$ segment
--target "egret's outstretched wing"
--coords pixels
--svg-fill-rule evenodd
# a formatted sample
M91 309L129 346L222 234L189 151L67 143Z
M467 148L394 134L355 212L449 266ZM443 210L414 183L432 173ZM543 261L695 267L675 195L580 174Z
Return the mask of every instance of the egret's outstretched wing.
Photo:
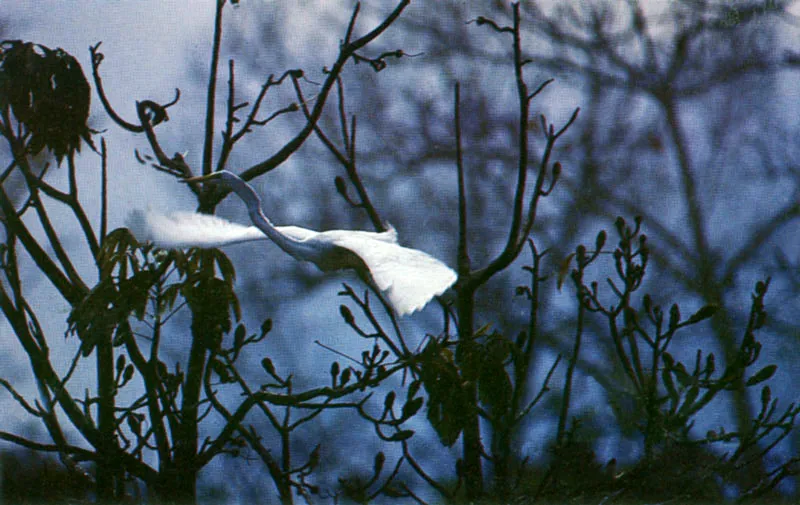
M212 215L180 211L169 214L164 214L150 210L134 210L129 214L126 224L133 235L141 242L151 242L161 248L217 247L229 244L257 240L266 240L267 236L254 226L243 226Z
M350 232L331 231L323 233L331 236L332 242L357 254L364 262L377 288L384 293L399 315L410 314L422 308L434 297L440 295L450 287L457 279L456 273L442 262L426 253L415 249L406 248L392 242L376 239L367 235L360 236Z
M275 230L287 237L293 240L300 242L319 240L322 242L330 242L329 238L332 236L345 235L395 244L397 243L397 234L395 229L389 225L389 229L384 232L373 232L354 230L335 230L324 232L320 232L313 230L295 226L276 226Z

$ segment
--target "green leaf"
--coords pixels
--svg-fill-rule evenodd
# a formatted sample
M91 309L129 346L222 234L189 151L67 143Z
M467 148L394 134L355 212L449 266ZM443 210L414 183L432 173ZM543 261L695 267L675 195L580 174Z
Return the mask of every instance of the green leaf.
M129 334L130 327L126 324L121 324L115 329L114 337L112 343L113 347L118 347L124 344L126 338Z
M238 324L234 332L234 348L237 349L241 348L242 345L246 336L246 327L242 324Z
M216 359L211 359L210 365L212 369L220 378L223 383L228 383L233 382L233 378L230 373L228 369L220 360Z
M679 400L679 395L676 388L670 371L665 368L662 372L662 379L664 383L668 395L671 401L673 406L676 405Z
M446 447L451 447L457 440L462 430L463 426L453 418L445 414L444 409L444 405L440 402L434 403L429 401L427 413L427 418L435 430L442 444Z
M509 357L512 352L512 342L498 333L490 335L490 338L486 344L486 353L484 358L500 365Z
M116 373L118 374L122 373L126 363L126 359L124 354L120 354L117 359L116 362L115 369L116 367Z
M350 381L352 372L350 368L348 367L342 371L340 378L340 386L344 386Z
M390 485L382 487L381 491L382 494L390 498L408 498L409 494L396 485Z
M601 251L604 246L606 242L607 236L607 234L605 230L601 230L598 234L596 238L595 251L597 252Z
M264 369L268 374L272 376L276 376L276 371L273 363L271 359L267 357L266 357L262 359L261 364Z
M375 477L379 476L382 471L385 461L385 454L382 452L378 452L375 456L373 466L373 474Z
M424 400L421 396L408 402L403 406L402 413L402 419L408 419L415 415L421 408L423 406Z
M692 413L695 401L699 394L699 388L696 386L692 386L689 390L686 395L683 402L677 414L681 417L688 417Z
M227 284L221 279L213 277L208 277L204 274L197 281L183 284L183 293L192 314L191 330L194 336L200 339L209 349L217 349L221 343L222 335L230 331L232 324L231 311L236 309L236 296Z
M223 251L219 249L210 249L212 252L214 260L224 281L232 288L235 280L235 269L231 261Z
M319 464L320 460L320 451L321 445L318 443L312 451L309 456L308 464L312 469L316 468Z
M487 323L479 328L474 332L474 338L476 339L483 336L488 335L492 327L491 323Z
M709 318L713 316L719 309L719 306L712 304L710 304L703 307L696 312L687 320L687 324L694 324Z
M745 385L748 387L756 385L769 379L773 376L777 369L777 365L772 364L765 367L760 370L754 375L747 380Z
M347 306L342 304L340 307L340 313L346 324L353 326L354 322L354 318L352 313Z
M428 395L427 412L427 419L436 432L442 444L447 447L452 446L458 438L468 417L468 413L474 407L466 396L462 383L462 379L453 360L452 353L433 338L419 356L420 370L420 378Z
M678 304L673 304L670 309L670 315L668 324L670 329L676 328L680 321L680 312Z
M409 386L407 394L407 399L409 400L416 396L416 395L420 388L422 384L422 380L414 380Z
M94 348L96 343L93 338L85 338L82 342L80 347L81 353L84 358L90 356Z
M766 411L771 399L771 389L767 386L762 387L761 395L762 411Z
M119 300L120 308L127 314L132 313L137 319L142 320L145 318L150 297L150 289L157 280L152 272L146 271L141 271L129 279L121 279L119 282Z
M482 368L478 384L478 388L480 400L490 405L500 412L506 412L510 406L512 393L512 386L510 378L502 363L490 362L492 365L485 364Z
M126 383L132 379L134 375L135 370L133 366L134 365L128 364L125 368L123 376L123 381Z
M272 321L269 317L268 319L265 319L260 328L262 337L271 331L272 327Z
M402 430L388 437L388 441L402 441L406 440L410 438L415 434L414 430Z
M570 271L571 262L575 255L575 253L571 253L560 263L559 268L557 280L557 288L560 292L566 278Z
M166 364L162 361L158 360L156 367L158 374L162 380L166 378L169 374L168 368Z
M694 382L692 377L688 373L683 363L678 362L671 370L673 371L675 376L678 380L682 387L688 387Z
M392 408L396 397L396 393L394 391L390 391L386 396L385 398L384 405L384 411L390 411Z
M176 284L171 284L165 288L161 295L160 302L159 310L162 314L169 310L173 308L176 300L179 293L180 285Z
M333 386L335 387L336 383L336 380L338 376L340 371L340 367L339 363L334 361L331 366L330 371Z
M706 362L705 369L706 377L710 377L714 372L716 368L715 357L714 353L710 353L706 358Z

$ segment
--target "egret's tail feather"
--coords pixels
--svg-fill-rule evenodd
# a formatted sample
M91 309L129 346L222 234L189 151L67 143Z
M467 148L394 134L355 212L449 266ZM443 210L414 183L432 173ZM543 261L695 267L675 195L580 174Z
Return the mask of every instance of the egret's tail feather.
M150 242L151 238L149 234L145 212L140 209L135 209L128 214L126 221L126 226L134 237L140 242Z
M268 239L259 229L253 226L243 226L212 215L180 211L169 214L164 214L150 210L134 210L129 214L126 225L139 242L150 242L161 248L217 247L229 244L257 240Z

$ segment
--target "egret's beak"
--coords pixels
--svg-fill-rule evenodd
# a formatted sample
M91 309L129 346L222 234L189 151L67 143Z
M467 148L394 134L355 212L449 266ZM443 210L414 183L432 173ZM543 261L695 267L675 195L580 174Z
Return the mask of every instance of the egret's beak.
M181 179L180 182L186 183L199 182L204 182L218 179L221 175L217 172L205 175Z

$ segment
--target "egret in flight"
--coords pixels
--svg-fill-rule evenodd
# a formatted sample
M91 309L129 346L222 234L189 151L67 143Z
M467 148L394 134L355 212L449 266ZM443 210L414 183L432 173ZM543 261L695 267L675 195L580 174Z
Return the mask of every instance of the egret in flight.
M134 211L129 218L128 227L139 241L150 242L162 248L217 247L240 242L269 239L284 251L296 259L313 263L324 272L352 268L366 282L376 287L387 299L399 315L410 314L424 307L430 300L446 291L456 280L456 273L444 263L422 251L399 246L394 228L379 233L363 231L335 230L321 232L294 226L274 226L263 212L260 198L253 188L238 176L228 171L219 171L204 176L189 178L184 182L216 181L226 185L245 203L254 226L243 226L212 215L187 212L178 212L166 215L151 211Z

